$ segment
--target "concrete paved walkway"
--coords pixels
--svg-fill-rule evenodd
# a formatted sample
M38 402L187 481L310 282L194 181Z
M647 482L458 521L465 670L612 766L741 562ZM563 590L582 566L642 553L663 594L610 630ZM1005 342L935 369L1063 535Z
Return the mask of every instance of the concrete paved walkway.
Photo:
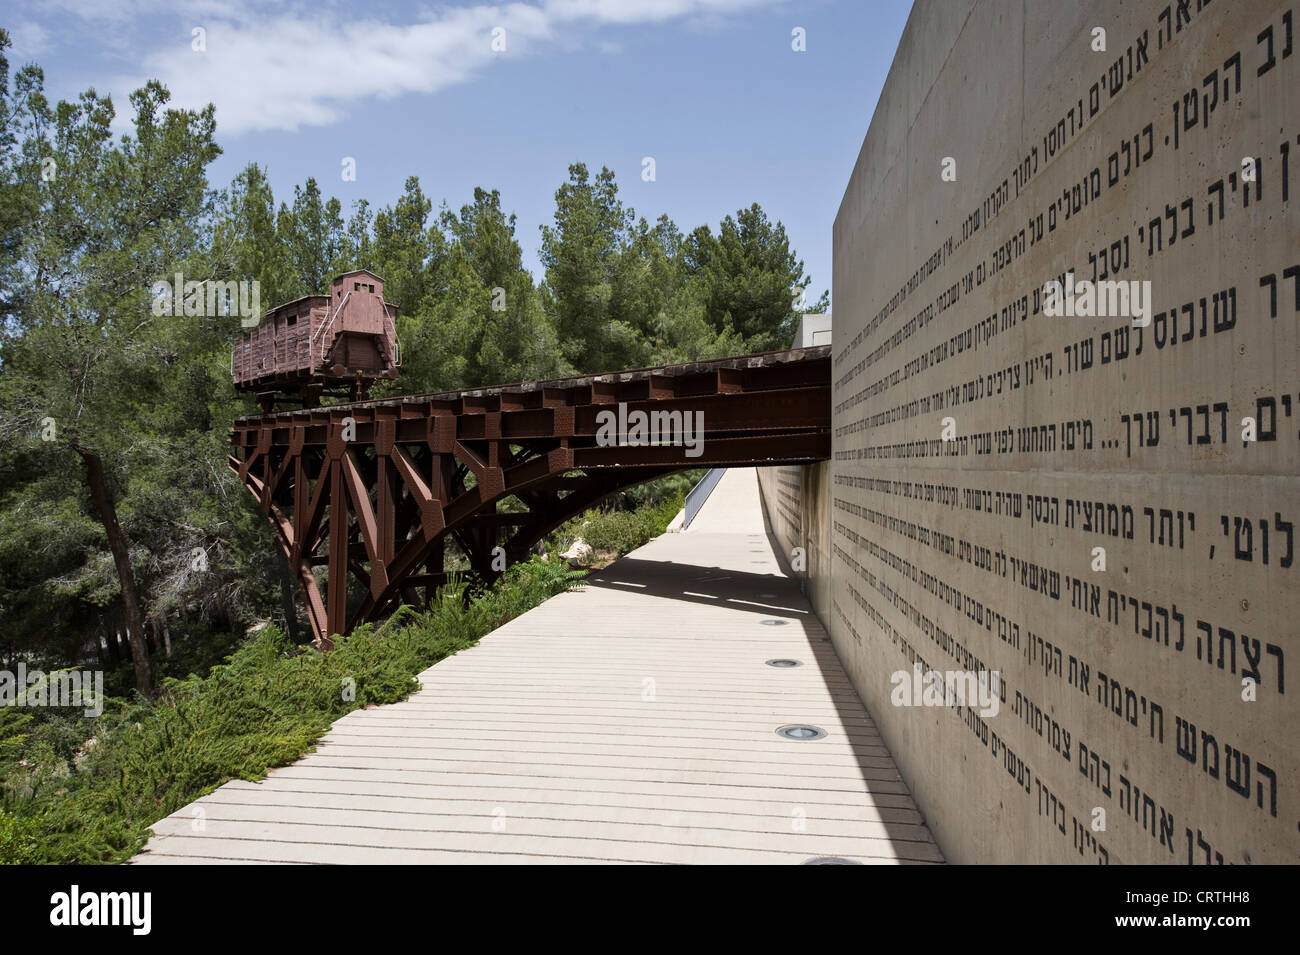
M765 534L755 473L741 469L727 473L688 532L663 536L593 576L581 590L557 596L420 675L423 688L405 702L351 713L337 721L311 754L256 783L233 781L160 822L136 863L290 862L303 863L800 863L827 856L866 863L939 862L943 859L805 598L782 572ZM798 741L777 736L778 726L809 723L826 730L826 738ZM795 658L804 665L784 670L765 665L770 658Z

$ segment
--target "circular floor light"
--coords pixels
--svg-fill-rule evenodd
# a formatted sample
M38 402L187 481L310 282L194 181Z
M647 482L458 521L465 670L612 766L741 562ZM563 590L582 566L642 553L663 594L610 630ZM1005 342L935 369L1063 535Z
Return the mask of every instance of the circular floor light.
M827 736L827 732L819 727L805 724L793 724L783 726L777 729L776 733L785 738L800 741L816 740Z
M771 659L766 661L766 665L776 668L791 668L803 665L801 661L785 658Z
M780 626L787 625L789 621L774 619L765 619L759 622L764 625L773 626Z
M844 858L842 857L827 856L823 857L816 857L801 863L805 865L862 865L859 861Z

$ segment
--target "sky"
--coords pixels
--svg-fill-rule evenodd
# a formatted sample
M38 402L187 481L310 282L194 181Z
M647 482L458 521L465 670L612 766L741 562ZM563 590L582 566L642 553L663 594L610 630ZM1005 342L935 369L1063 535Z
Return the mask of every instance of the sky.
M652 222L665 212L685 232L756 202L785 228L810 277L809 302L831 285L833 222L910 10L910 0L538 0L505 4L370 2L270 3L242 0L8 0L0 21L14 39L10 65L41 64L51 99L74 98L87 87L111 95L125 133L130 91L152 78L165 83L178 107L216 106L217 139L225 152L208 170L213 187L224 187L250 161L266 168L278 202L292 199L293 186L315 176L324 193L341 199L346 214L360 197L380 208L396 199L412 174L435 204L457 208L472 200L474 186L500 190L504 209L515 214L526 266L541 280L539 227L553 221L554 195L574 161L615 171L624 203ZM344 180L345 160L354 162L355 180Z

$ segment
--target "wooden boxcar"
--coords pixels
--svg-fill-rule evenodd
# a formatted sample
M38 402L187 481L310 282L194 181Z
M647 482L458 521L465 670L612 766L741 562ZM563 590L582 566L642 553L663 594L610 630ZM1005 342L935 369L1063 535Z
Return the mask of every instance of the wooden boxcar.
M316 407L322 394L338 394L353 400L365 399L374 380L395 378L400 361L395 325L396 306L383 300L383 279L366 269L342 274L333 280L329 295L310 295L268 310L262 320L232 352L231 376L236 389L255 392L266 411L285 397L300 399L304 407Z

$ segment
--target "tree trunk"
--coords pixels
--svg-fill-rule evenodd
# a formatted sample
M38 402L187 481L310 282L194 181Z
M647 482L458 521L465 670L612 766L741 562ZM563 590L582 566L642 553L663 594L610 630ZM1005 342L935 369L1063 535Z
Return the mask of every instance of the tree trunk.
M120 655L116 630L106 626L104 638L110 665L115 666L120 662Z
M280 586L283 610L286 622L286 632L292 643L296 645L301 642L300 638L296 608L293 593L293 584L287 557L277 543L273 545L277 558L277 563L280 579Z
M139 603L134 575L130 562L129 551L117 520L115 507L105 488L101 458L96 452L76 445L75 449L82 458L87 468L87 481L93 502L105 531L120 583L125 626L132 653L136 687L147 699L153 696L152 677L145 636L144 622Z

